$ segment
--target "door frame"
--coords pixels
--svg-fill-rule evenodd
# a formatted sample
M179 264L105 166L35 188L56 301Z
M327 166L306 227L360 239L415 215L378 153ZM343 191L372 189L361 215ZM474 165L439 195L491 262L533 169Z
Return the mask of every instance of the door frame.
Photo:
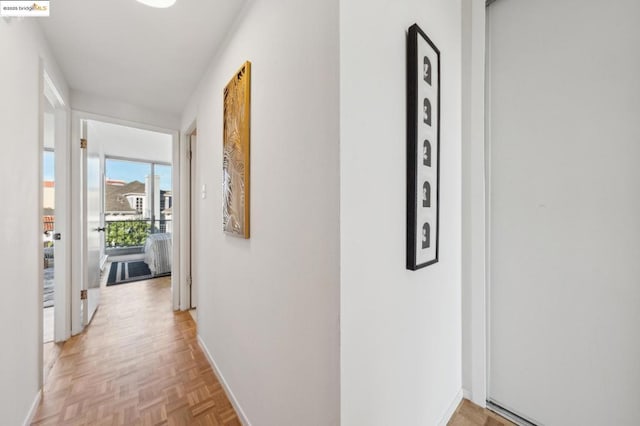
M88 120L124 126L167 134L172 137L172 180L174 204L180 205L180 191L181 185L179 167L180 163L179 148L179 132L175 130L111 117L79 110L71 109L71 167L73 179L72 184L72 193L78 195L72 198L72 211L74 244L73 245L73 259L81 259L72 265L72 275L71 304L77 308L80 304L80 292L86 279L86 268L82 254L82 243L85 237L83 227L84 219L83 212L82 187L80 178L81 174L81 154L80 143L82 122ZM180 213L178 208L173 214L174 230L173 236L171 293L173 310L178 310L180 306L180 288L179 284L180 270ZM80 313L80 309L71 309L72 334L76 335L82 332L84 327Z
M462 0L462 57L462 179L463 183L462 202L462 338L463 395L481 407L485 407L488 394L489 344L489 300L490 282L489 265L490 243L490 167L489 159L490 139L490 106L489 91L490 77L489 60L488 16L487 9L490 3Z
M197 245L197 240L194 233L194 226L196 223L194 215L199 211L195 207L195 202L197 199L194 194L198 194L199 192L196 186L198 169L194 165L194 160L197 156L198 149L197 134L197 127L189 136L189 171L189 200L188 204L189 210L189 253L188 264L189 278L188 282L189 286L189 309L197 309L198 301L198 290L199 292L198 282L193 280L193 258L190 254L194 252L194 244Z
M180 226L181 235L180 246L180 262L181 266L180 285L180 310L186 311L191 309L191 287L193 283L191 264L192 253L191 248L192 239L191 234L192 205L194 196L191 192L191 160L190 156L191 146L191 137L197 130L197 120L194 120L181 135L181 141L179 149L180 165L180 185L181 193L184 194L184 201L179 204L179 209L182 219Z

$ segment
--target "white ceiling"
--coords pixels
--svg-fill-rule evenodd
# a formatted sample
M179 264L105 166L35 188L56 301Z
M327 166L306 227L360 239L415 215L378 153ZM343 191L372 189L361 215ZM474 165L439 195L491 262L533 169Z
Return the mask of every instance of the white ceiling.
M73 89L140 106L179 114L204 73L214 54L246 0L178 0L173 7L166 9L154 9L132 0L59 0L51 3L51 17L40 20L42 27L69 85Z

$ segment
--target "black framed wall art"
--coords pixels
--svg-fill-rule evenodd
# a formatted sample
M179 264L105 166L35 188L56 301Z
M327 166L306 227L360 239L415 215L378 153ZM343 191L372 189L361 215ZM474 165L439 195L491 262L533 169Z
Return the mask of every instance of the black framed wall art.
M424 32L415 23L408 32L407 67L407 260L406 265L408 270L416 270L438 262L439 232L439 197L440 187L439 183L440 149L440 51Z

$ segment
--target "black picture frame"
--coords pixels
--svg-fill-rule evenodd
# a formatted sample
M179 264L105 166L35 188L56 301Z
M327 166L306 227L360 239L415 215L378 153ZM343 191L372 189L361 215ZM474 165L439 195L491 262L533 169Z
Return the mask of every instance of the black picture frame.
M407 226L407 252L406 267L410 270L417 270L438 262L439 258L440 145L440 51L418 25L414 24L408 29L407 56Z

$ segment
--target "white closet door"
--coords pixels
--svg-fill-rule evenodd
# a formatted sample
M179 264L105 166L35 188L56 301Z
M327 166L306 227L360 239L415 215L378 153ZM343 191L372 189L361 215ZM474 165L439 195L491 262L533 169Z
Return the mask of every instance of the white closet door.
M489 399L540 425L563 426L640 425L640 0L499 0L488 7L488 137L490 229L489 278Z

